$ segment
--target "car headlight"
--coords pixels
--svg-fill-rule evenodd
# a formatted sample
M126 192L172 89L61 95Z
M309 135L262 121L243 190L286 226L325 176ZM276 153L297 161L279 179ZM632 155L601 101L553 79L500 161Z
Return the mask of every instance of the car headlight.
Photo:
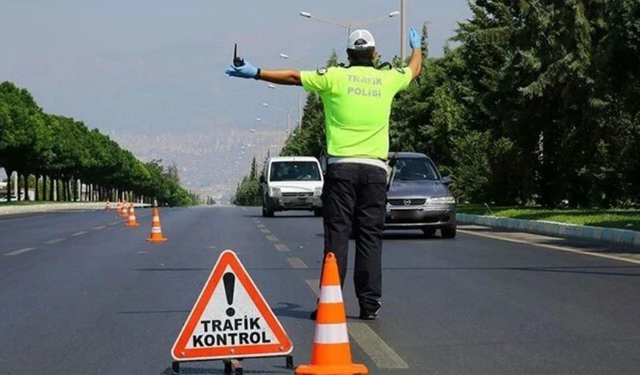
M314 196L317 197L321 196L322 194L322 187L316 187L314 190Z
M273 198L280 197L281 197L281 190L278 188L273 187L271 188L269 193L270 197L275 197Z
M445 197L438 197L430 198L427 202L427 204L455 204L456 202L455 197L451 196L447 196Z

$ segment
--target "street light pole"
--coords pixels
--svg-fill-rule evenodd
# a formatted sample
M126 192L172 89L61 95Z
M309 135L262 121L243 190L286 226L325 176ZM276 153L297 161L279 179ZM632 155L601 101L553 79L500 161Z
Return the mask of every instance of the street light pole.
M405 0L400 0L401 4L401 8L400 12L401 22L400 33L401 39L400 44L401 42L401 64L405 64L404 63L406 56L406 31L405 33L406 27L406 4Z
M270 105L266 103L262 103L263 106L269 108L271 108L282 111L287 113L287 130L290 131L290 109L281 108L281 107L270 106Z
M268 84L267 87L271 89L277 89L292 93L297 95L297 97L298 123L301 124L302 116L302 98L303 92L298 91L294 90L289 90L281 88L272 84Z
M314 64L310 62L300 58L296 57L292 57L287 54L281 53L278 56L284 59L295 61L302 63L309 66L310 67L317 68L317 64Z
M268 122L265 121L260 118L256 118L256 121L272 126L276 128L276 145L279 145L280 143L280 125L275 124Z
M365 25L384 20L385 19L394 17L400 14L400 12L396 11L391 12L386 16L354 23L346 24L313 16L308 12L302 11L298 14L304 18L313 19L320 22L326 23L345 28L348 30L347 39L351 35L351 31L353 27Z

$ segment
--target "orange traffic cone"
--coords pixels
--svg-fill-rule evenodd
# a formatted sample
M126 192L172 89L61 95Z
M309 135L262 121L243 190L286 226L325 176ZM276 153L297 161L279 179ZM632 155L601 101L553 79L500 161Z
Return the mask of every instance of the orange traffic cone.
M153 210L152 227L150 236L145 241L152 242L163 242L167 240L167 238L163 236L161 228L159 213L158 209L154 205Z
M116 204L115 210L116 214L121 215L122 211L122 204L120 200L118 200Z
M138 227L139 225L136 220L135 212L133 204L130 204L128 220L125 224L126 226L131 227Z
M124 201L123 206L121 213L121 217L124 218L128 218L129 215L128 210L129 210L128 207L129 203L125 202Z
M321 278L321 285L313 347L311 358L311 364L298 366L295 371L295 375L353 375L368 374L368 370L363 364L353 364L346 321L346 314L343 301L337 262L334 253L328 253L326 257Z

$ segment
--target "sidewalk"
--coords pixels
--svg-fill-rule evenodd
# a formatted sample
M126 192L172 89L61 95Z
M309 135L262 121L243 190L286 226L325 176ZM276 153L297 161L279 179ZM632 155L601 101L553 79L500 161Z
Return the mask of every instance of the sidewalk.
M601 242L634 246L640 246L640 232L631 230L587 226L544 221L526 220L466 214L459 213L456 218L460 224L472 224L511 231L544 235L556 237Z
M63 202L59 203L40 204L24 205L6 205L0 204L0 215L9 215L20 214L37 213L63 211L76 210L104 210L106 206L105 202ZM150 204L135 203L135 207L138 208L150 207ZM111 208L115 209L115 203L111 203Z

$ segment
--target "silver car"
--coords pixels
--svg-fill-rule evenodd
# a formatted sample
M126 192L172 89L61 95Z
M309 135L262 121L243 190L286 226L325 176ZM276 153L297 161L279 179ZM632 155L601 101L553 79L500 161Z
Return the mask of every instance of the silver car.
M442 177L436 166L428 156L419 153L397 152L388 155L394 166L388 194L385 229L421 229L426 236L433 236L438 228L443 238L455 238L457 229L455 203L455 199L447 185L452 181L449 177Z

